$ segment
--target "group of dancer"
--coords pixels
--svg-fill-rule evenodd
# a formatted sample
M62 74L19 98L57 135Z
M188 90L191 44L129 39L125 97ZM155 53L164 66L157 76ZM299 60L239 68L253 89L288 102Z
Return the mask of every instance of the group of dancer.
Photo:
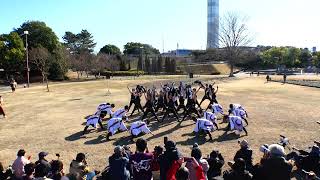
M214 87L215 83L211 84L204 84L200 81L194 81L195 86L181 82L178 84L177 88L174 83L161 84L159 90L154 86L151 88L146 88L138 84L135 88L130 89L128 86L131 96L129 105L114 111L115 104L105 103L99 105L95 114L88 117L86 125L83 132L84 135L89 127L90 126L96 127L97 123L104 129L102 121L107 120L107 140L110 140L110 136L111 136L118 132L130 131L131 139L141 135L152 133L148 126L150 123L151 118L147 118L149 113L160 123L164 122L171 113L180 123L188 118L196 122L194 131L197 135L203 133L209 136L210 140L212 140L211 132L218 129L218 117L221 115L224 122L228 122L227 131L234 130L238 133L244 131L247 135L248 133L243 123L243 120L248 125L247 117L248 117L247 113L241 104L230 104L229 107L228 114L224 114L223 107L218 103L217 98L218 86ZM129 130L125 124L128 122L128 118L134 115L137 110L140 114L140 110L144 114L139 119L131 124ZM197 93L203 89L204 91L204 95L199 104ZM209 103L206 109L202 109L201 104L208 99ZM145 101L144 106L140 105L143 97ZM130 115L128 114L132 106L133 109ZM162 118L158 118L159 114L163 114ZM106 115L110 115L110 118L106 119Z

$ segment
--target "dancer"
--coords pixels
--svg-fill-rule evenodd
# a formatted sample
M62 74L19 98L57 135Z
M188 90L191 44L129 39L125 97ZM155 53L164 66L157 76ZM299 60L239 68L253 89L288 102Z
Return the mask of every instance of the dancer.
M86 125L83 131L83 136L87 131L87 129L91 126L95 128L96 128L96 125L99 124L102 130L103 129L104 129L102 122L103 118L107 115L103 113L100 113L99 116L95 115L93 115L87 118L86 123Z
M212 138L212 136L210 132L214 131L214 124L210 121L209 120L200 118L198 120L196 117L192 117L192 118L196 123L196 127L195 125L194 131L197 135L198 137L199 135L199 133L203 132L207 135L209 135L210 140L214 140Z
M131 107L135 102L136 90L133 88L132 87L131 91L127 85L127 88L131 95L130 97L129 108L130 111Z
M211 100L210 104L217 103L218 105L218 102L216 98L217 98L217 93L219 88L218 85L215 91L215 88L213 86L215 83L213 85L209 85L209 87L211 94Z
M121 132L127 131L127 127L125 126L124 121L126 121L126 117L124 116L122 117L114 117L108 121L108 133L106 138L109 142L110 138L110 136L113 136L116 132L120 131Z
M236 130L237 134L240 134L243 130L246 134L247 137L248 133L246 129L243 125L242 120L242 118L237 116L225 115L224 117L224 121L228 121L229 123L226 129L226 131L229 131Z
M150 134L148 133L152 134L151 130L148 128L146 123L142 121L139 121L132 123L130 128L131 138L132 142L133 140L133 139L137 137L145 134Z
M231 113L235 116L237 116L243 119L246 123L248 126L248 123L246 113L244 110L240 109L236 109L233 111L229 110L229 116Z
M123 107L125 108L121 108L119 109L113 113L112 118L121 118L125 117L127 120L127 113L129 109L129 108L126 104L126 106Z
M103 113L107 115L108 114L109 114L111 119L112 116L114 107L116 106L113 104L110 105L110 103L104 103L100 104L97 108L97 112L94 114L98 116L101 114L99 113Z
M136 90L134 104L134 108L130 116L132 116L137 109L139 113L139 111L140 109L143 113L144 111L141 104L141 100L142 92L140 92L141 90L142 89L138 90L140 91ZM141 88L140 86L137 87Z
M171 94L170 95L168 91L166 95L167 96L167 100L168 104L167 103L166 111L161 121L162 123L166 117L167 116L171 113L173 113L177 120L179 120L179 117L176 111L174 102L173 97Z
M211 89L210 89L208 84L205 84L205 89L204 87L205 91L204 95L200 103L200 107L201 105L205 100L209 100L211 102L212 101L210 95L211 97Z
M143 119L147 117L148 113L152 113L152 114L156 119L159 123L159 120L155 112L153 105L154 105L152 99L153 99L151 94L147 94L147 97L145 94L146 103L144 107L142 108L145 109L144 113L141 119L142 122L143 120ZM148 125L150 122L151 121L147 119L146 123L147 122Z
M197 96L198 95L196 95L200 88L199 87L198 91L194 88L192 92L192 96L191 97L193 98L190 98L190 95L187 101L186 110L185 112L184 110L184 116L182 120L183 122L187 116L191 116L193 112L194 113L198 116L199 119L201 116L201 112L200 112L196 109L195 104L196 106ZM201 111L201 107L200 110Z
M235 114L237 113L233 112L234 111L237 109L243 110L246 114L247 118L248 117L248 113L247 112L242 105L238 104L230 104L229 107L230 108L229 111L230 109L232 113Z
M214 113L210 112L204 112L204 117L203 118L208 120L212 122L216 128L217 129L218 129L217 120L217 118Z
M220 112L220 114L224 115L223 108L220 104L214 103L213 104L209 104L206 110L207 111L209 109L213 110L211 111L217 116Z

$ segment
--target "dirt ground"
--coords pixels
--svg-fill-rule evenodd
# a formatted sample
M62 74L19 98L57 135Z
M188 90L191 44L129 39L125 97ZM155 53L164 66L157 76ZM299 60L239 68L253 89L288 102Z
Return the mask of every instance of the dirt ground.
M84 121L84 117L95 112L97 105L106 101L116 104L117 109L127 104L130 98L126 85L133 86L139 83L149 85L172 79L176 81L181 80L191 81L184 76L162 76L160 77L141 77L137 79L127 79L119 78L108 81L104 80L74 83L57 83L50 86L52 92L45 92L45 87L37 86L26 89L18 89L15 93L5 92L1 93L4 99L4 108L8 116L6 119L0 118L0 160L6 166L12 163L16 157L17 149L24 148L27 152L27 156L32 155L32 161L37 161L37 152L46 151L50 153L48 160L55 159L55 153L60 153L61 159L64 163L66 172L71 161L79 151L88 153L88 162L90 166L101 170L107 163L107 157L112 154L114 145L123 145L128 144L134 149L134 144L129 143L129 132L124 132L113 136L111 142L105 142L106 131L92 130L84 139L80 137ZM249 113L249 124L247 128L249 136L239 138L234 134L230 132L226 134L222 129L212 133L214 142L207 142L202 138L197 139L192 134L194 123L190 120L179 123L173 119L160 123L152 121L151 129L155 135L144 135L148 142L148 147L152 150L155 145L162 144L164 135L177 142L178 147L186 157L191 153L190 147L197 141L206 157L213 149L218 150L225 156L226 160L231 160L239 147L237 141L244 138L248 140L254 151L254 160L258 161L261 155L259 148L263 143L271 144L279 141L279 133L289 137L292 146L299 148L304 148L313 144L313 140L320 140L320 126L315 122L320 120L320 94L319 89L289 85L283 85L279 83L265 83L264 77L243 77L230 80L217 78L222 76L202 76L197 78L208 82L216 81L219 86L218 100L223 106L226 112L229 103L241 103ZM220 128L224 128L227 124L219 124ZM109 87L110 96L105 96ZM199 95L199 100L203 94L203 90ZM207 101L203 106L207 105Z

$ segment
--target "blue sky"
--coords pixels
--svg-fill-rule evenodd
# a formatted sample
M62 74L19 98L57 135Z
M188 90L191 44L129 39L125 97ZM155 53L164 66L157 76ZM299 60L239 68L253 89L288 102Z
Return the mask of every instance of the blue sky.
M123 49L123 45L131 41L151 44L162 51L164 42L165 51L176 48L179 42L179 48L201 49L205 49L206 45L206 32L207 0L1 0L0 7L0 34L10 32L13 28L18 27L25 21L30 20L37 20L44 21L57 35L61 39L65 31L70 31L76 33L81 31L81 29L86 29L93 34L94 38L97 43L96 52L105 44L114 44ZM220 15L230 12L235 12L245 15L248 19L249 30L254 39L251 45L262 45L289 46L306 47L310 48L316 45L320 50L320 26L319 21L320 13L319 9L320 5L320 0L220 0Z

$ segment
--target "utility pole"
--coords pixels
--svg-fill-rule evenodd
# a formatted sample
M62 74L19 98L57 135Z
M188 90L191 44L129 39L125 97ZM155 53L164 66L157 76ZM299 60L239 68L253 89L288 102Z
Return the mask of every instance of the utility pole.
M26 44L26 59L27 73L27 86L29 89L30 83L30 78L29 74L30 70L29 67L28 52L28 48L27 35L30 33L28 31L24 31L25 38Z

